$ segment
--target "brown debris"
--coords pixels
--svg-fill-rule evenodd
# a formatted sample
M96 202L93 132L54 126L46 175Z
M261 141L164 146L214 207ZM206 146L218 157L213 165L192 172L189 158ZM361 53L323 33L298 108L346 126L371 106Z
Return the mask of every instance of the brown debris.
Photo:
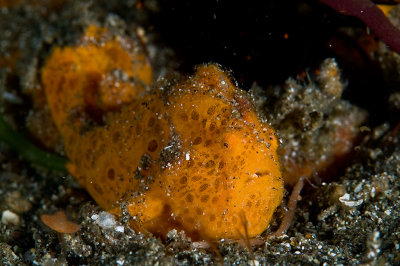
M50 228L60 233L70 234L79 231L80 227L79 225L69 220L68 219L64 211L57 211L56 213L52 214L44 214L40 215L40 218L43 223Z

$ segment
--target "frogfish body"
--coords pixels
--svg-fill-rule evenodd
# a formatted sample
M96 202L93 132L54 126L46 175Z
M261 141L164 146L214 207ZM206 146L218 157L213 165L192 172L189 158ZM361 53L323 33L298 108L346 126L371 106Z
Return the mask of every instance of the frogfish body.
M193 76L174 86L166 92L145 89L151 82L151 68L145 55L138 49L134 49L103 29L93 26L85 32L90 40L71 47L55 48L42 70L42 83L52 117L64 141L65 152L70 161L68 168L71 173L103 209L120 216L123 210L128 210L135 226L163 237L171 229L183 230L195 240L201 239L212 240L224 238L239 239L246 233L249 238L259 235L266 229L276 208L281 202L283 194L283 183L276 150L278 145L274 130L259 119L247 94L236 87L230 78L219 66L212 64L199 66Z

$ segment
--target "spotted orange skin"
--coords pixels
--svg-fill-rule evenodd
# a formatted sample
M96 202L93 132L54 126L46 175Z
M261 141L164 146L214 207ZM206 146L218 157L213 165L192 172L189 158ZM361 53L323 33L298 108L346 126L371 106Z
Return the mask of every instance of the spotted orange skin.
M170 229L184 230L194 240L211 240L224 238L239 239L245 235L243 223L247 223L248 237L259 235L268 227L273 213L282 200L283 184L276 150L278 145L274 130L259 120L247 95L235 86L225 72L215 65L204 65L199 67L193 77L175 86L164 95L154 91L146 94L141 86L127 86L130 92L120 91L112 79L102 91L101 86L112 69L118 68L139 81L133 84L150 84L151 70L143 54L135 54L136 58L144 58L141 62L125 62L121 56L121 64L98 62L96 56L101 47L92 47L90 41L79 46L55 49L42 70L42 81L51 113L64 141L65 151L70 160L68 169L101 207L117 215L121 215L123 209L127 209L133 218L135 226L159 236L165 236ZM89 27L84 38L98 40L98 36L108 36L107 30ZM114 51L124 52L117 40L112 38L105 41L104 47L112 46ZM95 123L98 118L91 113L94 109L101 117L101 123ZM107 87L121 97L112 97Z
M243 222L247 222L249 238L262 233L267 227L276 208L282 200L283 186L278 159L276 154L277 144L275 133L268 125L260 122L248 98L242 91L235 87L225 73L215 65L200 66L193 77L173 89L167 100L167 112L174 129L180 140L180 154L160 175L160 181L144 198L148 200L147 206L159 206L159 213L152 213L154 217L146 217L143 221L146 227L163 235L168 231L161 229L159 225L166 217L176 228L177 224L195 239L218 239L222 238L239 239L245 235ZM146 212L141 205L134 204L127 206L133 215Z
M81 127L84 119L100 120L103 113L112 110L117 110L134 99L145 93L146 86L152 82L152 71L148 60L141 50L127 37L116 36L104 28L92 25L88 27L82 39L77 46L59 48L55 48L42 71L42 81L51 111L52 116L60 131L75 131ZM71 120L67 119L74 112L80 119ZM52 101L48 99L59 99L62 94L67 100Z

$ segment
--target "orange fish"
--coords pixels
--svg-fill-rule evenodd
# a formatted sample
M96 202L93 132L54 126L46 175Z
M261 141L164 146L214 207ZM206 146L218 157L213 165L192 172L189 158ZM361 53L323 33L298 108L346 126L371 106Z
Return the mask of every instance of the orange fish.
M246 93L237 88L227 74L216 65L201 65L193 76L163 93L145 90L152 80L152 70L144 53L137 47L131 47L102 28L92 26L87 29L83 42L75 46L54 49L42 70L42 82L52 117L63 139L66 153L70 160L68 169L101 207L117 215L128 209L136 226L163 237L171 229L183 230L194 240L202 239L211 240L225 238L238 239L245 234L241 221L243 214L247 223L247 236L253 237L262 233L269 225L272 215L283 198L283 183L276 149L278 145L274 130L258 118L253 106Z

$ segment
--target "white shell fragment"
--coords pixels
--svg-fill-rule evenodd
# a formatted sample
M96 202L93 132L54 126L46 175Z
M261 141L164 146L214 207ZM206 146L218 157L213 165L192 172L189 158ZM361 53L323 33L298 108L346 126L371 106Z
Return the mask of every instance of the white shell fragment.
M100 227L105 228L111 228L115 226L116 224L116 222L113 215L107 212L103 211L98 214L98 219L97 217L96 222Z
M363 202L363 200L362 199L354 201L350 200L350 195L347 193L345 193L341 198L340 196L339 201L347 206L352 207L358 206L362 204Z
M10 225L8 224L19 225L20 223L20 217L16 214L15 213L8 210L4 210L2 214L1 221L3 224Z

